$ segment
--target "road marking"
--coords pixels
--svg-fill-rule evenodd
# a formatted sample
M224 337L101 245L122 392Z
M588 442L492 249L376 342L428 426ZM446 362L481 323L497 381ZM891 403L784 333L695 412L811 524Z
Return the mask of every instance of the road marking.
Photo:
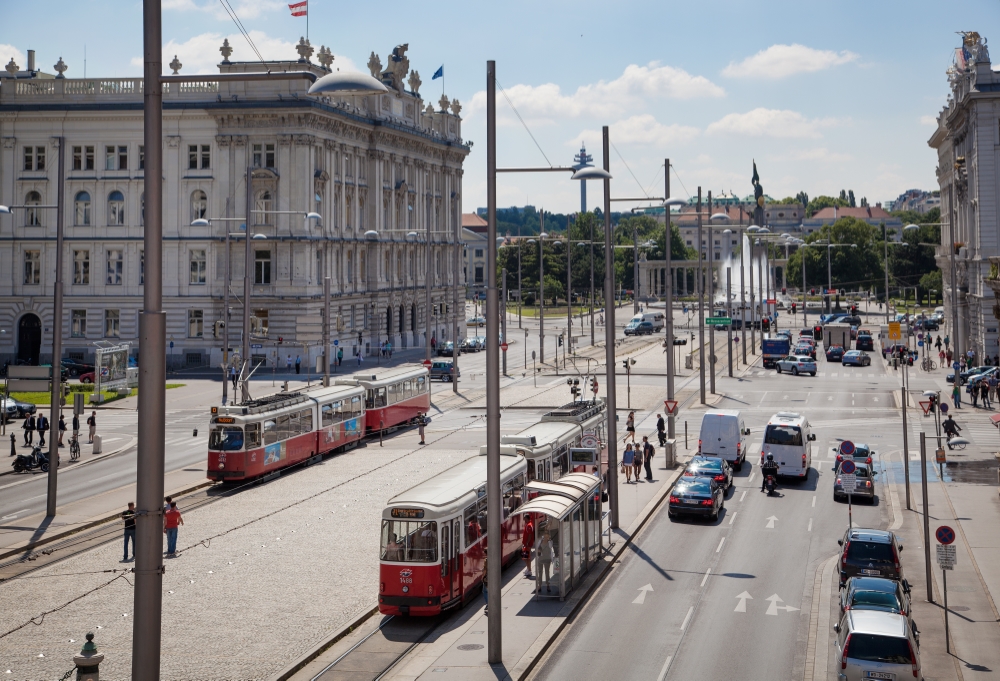
M833 399L832 395L828 397L828 401L832 401Z
M812 499L811 507L812 505L813 509L816 505L816 501L817 497L814 495Z
M700 587L704 587L711 572L711 568L708 568L701 582Z
M23 509L18 511L13 514L1 517L0 516L0 520L10 520L15 519L21 514L31 510L29 509Z
M789 399L789 396L788 395L784 395L783 398L785 400Z
M664 681L668 669L673 656L668 656L665 661L657 680L658 681Z
M735 597L739 599L739 601L733 612L747 612L746 606L746 602L749 598L751 600L754 598L746 591L745 591Z
M814 519L810 518L808 524L808 526L807 531L810 532L812 531L813 520Z
M636 604L643 605L647 592L652 591L653 589L650 583L638 589L639 595L631 603Z
M739 501L742 502L744 499L746 495L748 490L744 490L744 491L741 496Z
M879 400L879 398L877 397L875 397L873 398L875 402L878 402Z
M681 631L685 630L690 618L693 613L694 608L695 607L691 606L688 611L680 627Z
M731 516L728 525L732 525L738 512L734 511ZM744 494L746 493L745 491Z
M719 553L725 541L725 537L722 537L718 546L715 553Z
M779 606L776 604L783 601L777 594L774 594L766 599L771 602L765 614L777 616L779 609L783 609L787 612L798 611L798 608L791 606Z
M774 529L775 525L775 521L778 521L777 517L776 517L772 515L768 519L767 517L768 522L766 526L766 529Z
M752 472L751 473L747 480L747 484L750 485L751 485L755 474L756 473Z

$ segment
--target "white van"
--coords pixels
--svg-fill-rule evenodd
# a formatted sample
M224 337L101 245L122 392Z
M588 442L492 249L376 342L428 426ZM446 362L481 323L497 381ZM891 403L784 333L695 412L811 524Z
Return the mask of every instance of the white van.
M778 475L786 477L807 478L811 462L811 443L816 440L804 415L791 412L777 412L766 425L761 453L761 463L765 460L767 454L772 454L779 467Z
M734 470L740 470L742 464L746 457L746 437L750 431L745 426L743 418L739 410L712 410L705 413L702 420L698 444L698 452L700 456L719 457L730 463Z
M654 329L654 333L662 331L665 325L665 318L664 313L655 311L646 311L635 314L630 321L635 322L650 321L653 325Z

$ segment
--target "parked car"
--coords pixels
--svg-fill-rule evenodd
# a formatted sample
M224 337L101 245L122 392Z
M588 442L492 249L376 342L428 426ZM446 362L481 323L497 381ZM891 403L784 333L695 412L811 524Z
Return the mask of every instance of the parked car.
M966 392L971 394L971 390L978 387L981 381L988 380L1000 372L1000 368L996 367L991 367L982 372L969 377L966 383Z
M840 585L840 604L841 618L849 610L867 610L894 613L906 617L919 644L919 633L916 625L912 618L912 610L910 600L911 587L905 579L899 581L874 577L853 577Z
M855 527L847 530L843 538L837 541L843 549L838 559L838 570L842 581L854 576L867 576L882 577L895 580L902 579L903 573L900 557L903 547L894 533L886 530L867 529Z
M460 369L456 372L453 361L433 360L430 372L430 376L431 380L438 379L444 382L450 382L461 376Z
M959 373L959 385L963 385L968 381L970 377L980 374L990 369L990 366L976 366L978 367L973 367ZM946 376L946 381L949 383L955 383L955 374L952 372Z
M438 356L446 356L450 357L454 355L454 342L450 341L438 343L436 352Z
M717 520L721 511L724 507L724 491L723 487L710 478L700 477L679 478L671 491L668 502L668 518L674 519L681 515L692 515L707 516L713 520Z
M485 326L486 321L484 316L478 316L477 317L469 318L467 321L467 326L473 327L478 326L480 327Z
M797 375L801 373L808 373L815 377L817 370L817 366L814 359L806 355L791 355L779 360L775 364L777 373L781 373L784 371Z
M80 375L80 382L86 384L91 384L95 382L95 371L91 371Z
M460 342L460 352L477 352L483 349L478 338L476 337L467 337Z
M871 681L875 679L901 680L905 678L923 679L918 653L919 649L916 634L911 628L906 617L899 614L869 610L849 610L834 628L838 635L835 645L840 665L837 677L844 681Z
M875 497L874 479L877 474L869 464L858 462L855 469L856 481L856 486L854 490L851 494L852 500L867 499L870 503L874 503ZM833 489L833 497L835 501L846 498L849 495L843 490L840 468L838 470Z
M63 368L66 369L70 377L75 377L87 372L91 372L95 369L94 365L85 363L71 358L65 358L61 360Z
M14 405L16 412L16 418L25 418L30 415L36 413L37 409L35 404L21 401L12 397L8 397L7 400Z
M826 349L825 355L828 362L841 362L845 353L844 347L839 345L832 345Z
M487 336L477 336L476 339L478 341L480 350L485 350L487 346Z
M843 354L841 361L843 366L856 366L863 367L871 365L871 357L866 352L859 350L852 350Z
M0 398L0 413L3 413L7 421L11 420L18 417L18 409L16 403L16 401L11 398Z

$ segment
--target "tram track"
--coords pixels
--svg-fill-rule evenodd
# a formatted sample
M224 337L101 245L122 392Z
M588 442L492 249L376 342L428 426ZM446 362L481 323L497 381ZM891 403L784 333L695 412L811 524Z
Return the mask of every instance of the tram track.
M428 638L438 626L449 619L453 613L430 618L414 618L390 616L385 616L375 629L366 634L317 673L311 677L310 681L380 681L417 646Z

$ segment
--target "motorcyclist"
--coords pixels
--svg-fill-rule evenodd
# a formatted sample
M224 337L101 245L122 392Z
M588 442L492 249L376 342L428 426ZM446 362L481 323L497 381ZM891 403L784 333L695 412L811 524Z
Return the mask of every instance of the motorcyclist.
M961 429L950 414L942 424L943 429L946 436L949 440L959 435ZM950 443L948 445L949 449L953 449Z
M773 454L769 453L766 456L766 460L761 464L762 480L761 491L765 491L766 482L769 475L774 476L775 480L777 480L778 468L779 468L778 463L774 461Z

